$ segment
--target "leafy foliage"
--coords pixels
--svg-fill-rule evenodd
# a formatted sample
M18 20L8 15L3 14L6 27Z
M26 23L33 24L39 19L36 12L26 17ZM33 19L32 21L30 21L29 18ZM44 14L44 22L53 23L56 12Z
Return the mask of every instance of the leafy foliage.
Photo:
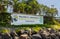
M11 19L10 14L6 13L0 13L0 26L5 25L3 26L10 24Z
M24 26L27 27L30 26L30 27L41 26L42 28L43 26L48 27L49 26L49 24L54 24L53 20L52 19L51 17L55 16L58 12L56 8L50 8L42 4L40 4L37 2L37 0L27 0L26 2L25 0L22 0L22 2L19 2L19 0L12 0L13 2L12 4L13 5L13 11L17 13L24 13L24 14L36 14L37 12L40 12L41 13L41 9L43 9L43 12L45 12L46 16L51 16L50 18L44 19L44 20L46 24L43 25L18 25L20 28L21 26L24 27ZM0 0L0 26L8 26L8 27L11 27L15 25L10 25L10 20L12 19L10 18L10 14L6 13L7 10L7 8L4 7L7 6L10 3L12 3L7 0L7 1L4 1L5 5L2 5L1 2L2 2L2 0ZM15 27L17 27L16 25ZM1 13L3 13L1 14ZM51 18L51 20L50 19ZM5 14L4 13L5 13ZM47 25L46 25L47 24Z

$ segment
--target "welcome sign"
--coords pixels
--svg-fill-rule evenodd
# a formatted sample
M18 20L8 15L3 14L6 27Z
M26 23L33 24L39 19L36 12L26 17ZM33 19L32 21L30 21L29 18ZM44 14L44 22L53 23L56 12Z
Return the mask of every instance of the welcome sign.
M11 14L11 16L12 20L11 25L16 25L29 24L43 24L43 16L30 15L22 14Z

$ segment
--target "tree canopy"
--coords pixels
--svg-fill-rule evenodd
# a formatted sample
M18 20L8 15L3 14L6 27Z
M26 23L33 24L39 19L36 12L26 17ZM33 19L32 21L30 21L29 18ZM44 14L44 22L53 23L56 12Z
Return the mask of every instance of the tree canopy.
M8 4L12 5L13 6L13 12L16 12L16 13L24 13L24 14L36 14L37 12L40 12L41 13L41 7L43 10L44 13L46 14L46 16L55 16L58 13L58 10L56 8L51 8L45 5L47 5L39 4L37 0L21 0L19 1L19 0L11 0L10 2L9 0L4 0L4 1L1 0L0 2L0 7L1 9L0 9L0 13L7 12L7 8L4 7L9 5ZM4 3L4 5L3 4ZM3 3L2 3L3 2ZM2 4L1 3L2 3Z

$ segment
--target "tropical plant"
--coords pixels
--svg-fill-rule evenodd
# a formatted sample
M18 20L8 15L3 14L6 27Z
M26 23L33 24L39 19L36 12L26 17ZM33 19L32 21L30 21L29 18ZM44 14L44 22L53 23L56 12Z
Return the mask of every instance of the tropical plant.
M40 7L37 1L35 0L29 0L28 5L32 7L31 8L30 13L32 14L36 14L40 9Z
M10 24L11 18L10 19L10 14L6 13L0 13L0 25L3 25L1 26L5 25L4 26Z
M38 32L40 32L38 31L43 28L40 27L33 27L33 31Z

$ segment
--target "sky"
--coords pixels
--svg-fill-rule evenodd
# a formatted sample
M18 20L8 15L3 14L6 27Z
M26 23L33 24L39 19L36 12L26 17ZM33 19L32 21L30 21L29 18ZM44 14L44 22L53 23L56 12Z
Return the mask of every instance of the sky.
M51 5L54 5L55 9L56 7L58 11L58 17L60 17L60 7L59 3L60 5L60 0L39 0L37 1L41 4L48 5L46 6L51 7Z

